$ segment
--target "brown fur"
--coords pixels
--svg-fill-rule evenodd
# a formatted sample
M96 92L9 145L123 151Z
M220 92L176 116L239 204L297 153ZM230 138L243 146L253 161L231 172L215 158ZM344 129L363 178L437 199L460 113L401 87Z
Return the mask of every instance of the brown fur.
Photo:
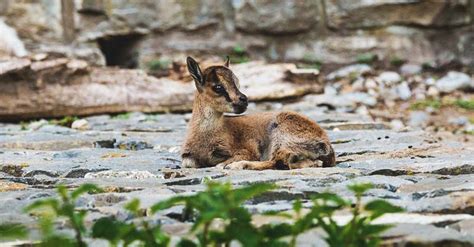
M247 98L238 90L238 80L228 67L228 60L224 66L212 66L201 72L198 65L192 58L188 58L188 67L195 80L198 91L195 96L192 119L189 124L188 135L182 149L183 167L205 167L216 166L233 169L252 169L256 170L271 169L292 169L308 167L334 166L335 162L334 151L324 130L313 121L306 117L294 112L261 113L242 116L224 116L224 112L236 112L240 113L247 107ZM213 88L216 84L224 87L227 95L219 95Z

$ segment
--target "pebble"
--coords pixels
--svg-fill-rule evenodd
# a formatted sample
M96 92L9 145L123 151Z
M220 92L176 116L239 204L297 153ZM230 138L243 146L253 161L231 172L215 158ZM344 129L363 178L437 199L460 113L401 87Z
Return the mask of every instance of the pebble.
M403 76L407 76L414 75L418 74L422 72L422 66L421 66L418 64L414 64L406 63L408 64L403 64L400 68L400 72Z
M389 71L384 71L386 72L382 72L378 77L378 80L387 85L392 85L401 81L402 79L402 78L397 72Z
M402 121L398 119L395 119L390 122L390 125L393 130L397 130L397 131L402 129L406 127L405 126Z
M85 119L78 119L80 120L76 120L72 123L71 128L73 129L82 130L86 130L90 129L89 122Z
M428 89L426 94L429 96L434 97L435 97L439 96L440 92L439 91L436 87L432 86L433 87L429 87L429 89Z
M450 71L447 75L443 77L436 82L436 86L439 90L441 92L448 93L461 89L474 88L474 85L472 80L470 76L462 72Z
M427 125L429 118L429 114L423 111L414 111L410 113L408 125L414 127L424 127Z
M399 98L403 100L407 100L410 99L412 94L410 89L407 83L408 82L404 82L402 83L396 87L396 92Z
M366 64L353 64L355 65L350 65L339 69L330 73L327 77L328 80L333 80L342 78L350 76L353 77L358 77L364 74L372 71L372 67Z

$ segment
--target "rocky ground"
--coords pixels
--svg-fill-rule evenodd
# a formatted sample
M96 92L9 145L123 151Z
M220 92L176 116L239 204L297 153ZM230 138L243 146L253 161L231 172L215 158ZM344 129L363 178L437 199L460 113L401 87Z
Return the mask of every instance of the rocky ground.
M203 179L208 178L218 181L229 181L237 186L257 182L273 182L279 185L279 189L254 200L247 205L256 213L272 210L290 210L292 199L305 198L322 191L333 191L345 196L351 196L345 185L355 182L372 182L376 187L365 195L364 199L383 198L406 209L405 213L384 216L379 222L396 223L396 227L383 234L387 245L408 246L415 243L421 246L474 246L474 144L460 141L449 132L436 133L419 130L391 130L387 124L377 123L368 115L349 113L324 113L299 109L327 129L337 154L337 166L332 168L320 168L296 170L243 171L212 169L184 169L180 168L179 146L183 140L189 115L173 114L150 115L139 113L126 114L115 116L104 115L85 118L72 124L75 129L55 125L47 121L40 121L27 124L0 124L0 222L19 222L32 226L34 219L22 213L22 208L35 200L55 195L54 186L62 182L71 188L83 183L94 183L107 188L107 193L87 196L81 199L78 206L90 209L89 222L105 215L115 215L124 219L128 216L122 208L124 203L132 198L142 199L143 207L177 194L197 192L204 189ZM174 219L173 215L181 212L176 209L161 215L167 231L180 235L189 226ZM310 232L300 237L298 241L301 246L324 246L318 235ZM300 102L284 105L273 103L253 105L251 111L258 111L264 108L302 108ZM343 222L348 219L344 214L337 218ZM265 217L256 217L255 221L266 221Z

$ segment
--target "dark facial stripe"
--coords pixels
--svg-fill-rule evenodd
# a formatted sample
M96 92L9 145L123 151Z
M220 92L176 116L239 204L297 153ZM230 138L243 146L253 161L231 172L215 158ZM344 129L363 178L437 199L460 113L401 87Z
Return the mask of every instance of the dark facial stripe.
M223 88L222 92L215 92L218 94L225 97L226 101L228 102L232 102L232 101L228 93L225 89L225 87L221 84L223 83L219 83ZM210 74L210 80L216 83L220 82L218 75L217 77L217 73L214 69Z
M227 102L232 102L232 101L228 93L226 92L228 91L224 91L222 95L224 96Z

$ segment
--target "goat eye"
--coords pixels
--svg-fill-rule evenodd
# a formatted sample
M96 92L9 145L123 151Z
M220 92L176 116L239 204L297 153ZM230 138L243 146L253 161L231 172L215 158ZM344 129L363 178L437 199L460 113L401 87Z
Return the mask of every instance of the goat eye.
M215 85L213 88L213 89L216 93L221 94L224 92L225 92L225 90L223 86L219 85Z

